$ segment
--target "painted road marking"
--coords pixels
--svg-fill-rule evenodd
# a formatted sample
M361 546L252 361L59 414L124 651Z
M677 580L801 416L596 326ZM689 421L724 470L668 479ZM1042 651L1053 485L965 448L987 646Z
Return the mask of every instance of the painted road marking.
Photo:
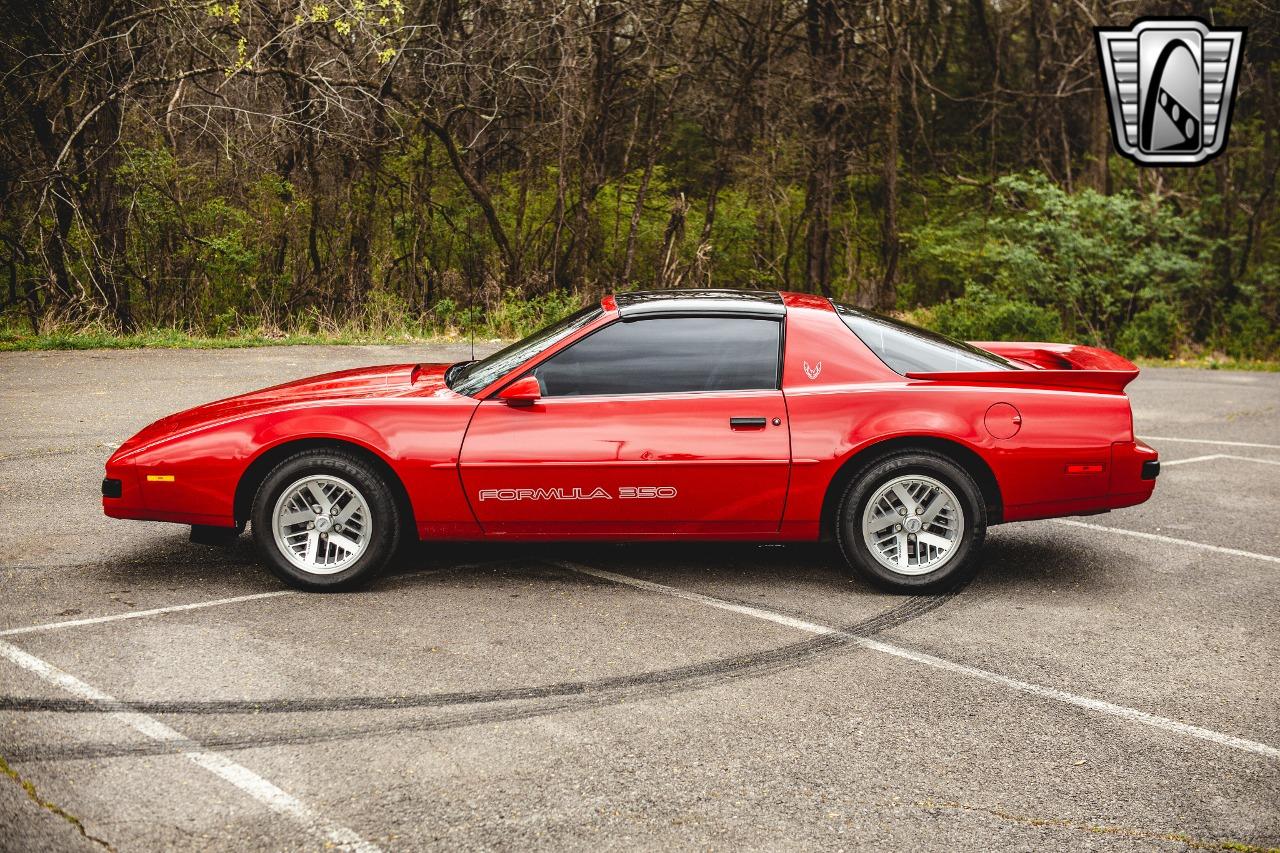
M1201 439L1168 437L1150 436L1143 436L1142 440L1192 443L1223 446L1260 448L1280 450L1280 445L1271 444Z
M381 849L364 840L353 831L324 817L268 780L221 754L206 749L180 732L148 715L133 711L110 711L108 715L155 741L171 744L176 752L184 756L196 765L225 780L275 812L293 819L318 838L325 846L358 853L376 853ZM0 655L51 684L81 699L100 704L119 705L118 700L102 691L7 642L0 641Z
M295 596L304 594L297 590L279 590L274 591L150 609L116 614L50 623L0 630L0 637L17 635L161 615L169 613L200 609L274 597ZM408 576L409 580L420 577L430 577L445 571L457 571L506 564L510 560L493 560L469 564L461 564L437 570Z
M1280 557L1209 544L1152 533L1105 526L1063 518L1049 519L1052 523L1128 536L1165 543L1191 547L1214 552L1280 564Z
M1274 465L1280 465L1280 460L1273 460L1242 456L1231 454L1212 454L1196 457L1167 461L1161 460L1162 467L1221 459L1241 460L1254 463Z
M199 609L261 599L301 594L295 590L281 590L271 592L232 597L188 604L176 605L131 612L51 623L47 623L0 631L0 637L88 625L153 616L167 613Z
M1173 733L1202 740L1280 761L1280 750L1270 745L1199 727L1131 708L1024 681L997 673L880 641L847 633L819 624L758 608L578 564L560 561L556 564L566 569L624 585L752 617L818 635L834 635L862 647L935 668L993 683L1024 693L1120 718Z
M1160 460L1161 467L1165 468L1177 465L1207 461L1223 458L1227 458L1227 454L1212 454L1175 460Z

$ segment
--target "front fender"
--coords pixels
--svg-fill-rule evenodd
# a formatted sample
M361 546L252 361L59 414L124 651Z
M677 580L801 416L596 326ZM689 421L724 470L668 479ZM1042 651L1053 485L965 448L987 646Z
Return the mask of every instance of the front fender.
M158 520L227 525L234 524L234 498L237 485L250 464L261 455L287 442L308 439L334 439L357 445L390 462L388 444L380 431L352 412L317 411L311 408L260 414L195 429L153 443L129 455L127 460L115 460L107 465L110 477L114 466L137 485L139 492L134 503Z
M381 431L353 414L329 412L313 412L309 413L295 413L295 417L279 417L268 419L251 439L252 452L250 462L286 443L303 440L330 439L354 444L376 455L389 464L393 462L391 445Z

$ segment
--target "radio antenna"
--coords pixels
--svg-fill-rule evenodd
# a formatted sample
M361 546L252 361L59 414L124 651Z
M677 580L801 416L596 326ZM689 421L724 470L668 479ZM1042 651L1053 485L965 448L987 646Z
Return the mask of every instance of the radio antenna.
M469 276L469 297L468 322L470 335L471 361L475 361L475 325L476 321L475 308L475 285L474 276Z

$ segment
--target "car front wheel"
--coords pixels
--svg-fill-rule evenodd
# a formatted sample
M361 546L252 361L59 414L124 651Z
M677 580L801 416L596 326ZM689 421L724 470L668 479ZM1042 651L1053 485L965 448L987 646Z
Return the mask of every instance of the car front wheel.
M947 588L968 579L977 568L977 556L985 536L987 522L985 504L975 481L963 468L945 457L925 452L905 452L881 459L858 474L846 487L839 507L836 527L837 539L848 566L857 574L883 588L899 592L924 593Z
M273 572L287 583L301 589L317 591L339 591L367 584L383 569L396 550L401 526L398 509L392 492L381 475L360 457L336 449L303 451L282 461L269 473L257 491L252 512L253 535Z

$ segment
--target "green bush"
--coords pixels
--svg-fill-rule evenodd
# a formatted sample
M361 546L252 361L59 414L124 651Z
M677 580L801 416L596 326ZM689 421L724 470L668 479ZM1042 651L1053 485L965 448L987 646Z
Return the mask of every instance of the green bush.
M1038 173L1005 176L986 188L958 187L929 223L908 232L908 273L913 282L909 297L926 304L950 296L972 296L978 287L1002 302L939 311L942 321L962 325L966 317L1005 313L1009 322L1040 331L1039 321L1049 319L1022 306L1052 308L1070 340L1115 341L1134 309L1164 305L1142 321L1143 331L1130 333L1129 343L1154 347L1150 334L1163 331L1157 324L1176 318L1182 306L1203 301L1201 290L1210 278L1211 247L1203 237L1197 209L1184 210L1169 200L1121 191L1109 196L1087 189L1070 194Z
M1115 350L1127 357L1147 357L1166 358L1174 354L1180 335L1179 317L1172 307L1165 303L1156 303L1135 315L1121 330L1115 341Z
M1277 358L1280 354L1280 330L1266 318L1257 306L1251 305L1234 304L1228 309L1221 329L1214 337L1212 342L1215 348L1236 359L1247 360L1263 360Z
M488 308L484 319L486 337L519 338L561 319L582 307L582 299L575 294L565 291L553 291L544 295L528 299L509 297Z
M965 296L940 304L933 309L929 325L937 331L962 340L986 340L1057 341L1063 339L1062 321L1057 312L1023 300L1003 299L980 287L973 287Z

